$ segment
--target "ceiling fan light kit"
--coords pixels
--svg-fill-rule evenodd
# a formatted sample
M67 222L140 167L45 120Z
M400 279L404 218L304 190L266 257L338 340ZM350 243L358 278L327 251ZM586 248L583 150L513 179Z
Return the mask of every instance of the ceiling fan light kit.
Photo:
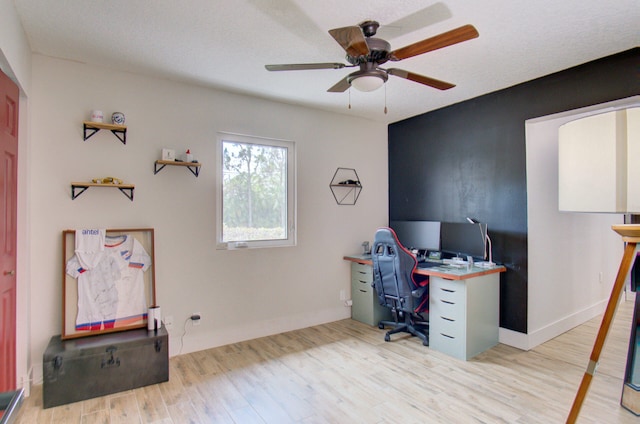
M364 76L354 77L350 81L351 86L355 88L360 91L367 92L374 91L381 87L385 83L386 77L384 81L381 77L373 75L362 75Z
M398 61L419 55L478 37L480 33L471 25L466 25L392 51L388 42L382 39L374 37L379 26L378 22L371 20L367 20L358 25L339 28L329 30L329 34L342 46L346 53L346 59L350 65L339 63L319 63L297 64L265 65L265 68L270 71L323 69L340 69L346 67L359 67L360 69L349 74L326 91L331 92L344 92L352 86L360 91L368 92L378 89L388 80L388 76L392 75L441 90L448 90L456 85L396 68L386 69L378 67L388 61Z
M378 69L369 69L365 70L361 70L354 72L347 77L347 80L350 85L360 91L367 92L373 91L381 87L388 79L388 74L384 70Z

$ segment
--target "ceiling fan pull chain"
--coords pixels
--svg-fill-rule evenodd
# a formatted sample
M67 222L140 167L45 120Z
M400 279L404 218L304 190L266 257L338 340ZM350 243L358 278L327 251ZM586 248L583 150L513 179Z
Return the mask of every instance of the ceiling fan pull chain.
M385 83L384 88L384 95L385 103L384 110L384 114L387 114L387 86Z

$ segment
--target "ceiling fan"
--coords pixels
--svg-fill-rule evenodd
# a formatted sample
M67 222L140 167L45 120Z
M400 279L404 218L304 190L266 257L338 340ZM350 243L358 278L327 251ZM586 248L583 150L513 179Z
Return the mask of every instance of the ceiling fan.
M270 71L308 70L323 69L339 69L347 67L359 67L360 69L351 73L326 91L331 92L344 92L351 86L361 91L373 91L380 87L388 80L388 76L392 75L442 90L453 88L454 84L442 81L397 68L384 69L379 66L389 61L398 61L419 55L478 37L479 33L473 25L466 25L392 51L388 42L382 39L374 37L380 24L373 20L367 20L358 25L339 28L329 30L330 35L341 45L346 52L346 59L350 65L342 63L315 63L266 65L265 68Z

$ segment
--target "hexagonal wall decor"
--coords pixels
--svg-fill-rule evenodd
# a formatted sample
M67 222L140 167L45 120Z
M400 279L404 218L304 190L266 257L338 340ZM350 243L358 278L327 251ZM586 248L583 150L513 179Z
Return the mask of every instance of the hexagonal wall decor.
M355 169L349 168L337 168L337 169L330 183L330 189L338 205L355 205L363 187L360 181Z

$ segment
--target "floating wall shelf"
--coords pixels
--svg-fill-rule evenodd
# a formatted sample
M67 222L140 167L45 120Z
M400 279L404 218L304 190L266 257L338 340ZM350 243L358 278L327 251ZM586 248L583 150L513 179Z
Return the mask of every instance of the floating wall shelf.
M96 133L102 129L109 130L124 144L126 144L126 137L127 127L122 125L109 124L89 121L83 121L84 141L85 141L91 137Z
M192 173L196 177L198 178L201 165L200 163L196 162L166 161L168 160L156 160L154 166L154 175L163 169L166 165L175 166L180 166L187 167Z
M90 187L101 187L116 188L120 190L126 197L133 201L134 191L135 186L131 184L113 184L109 183L105 184L101 183L83 182L71 182L72 195L72 199L74 200ZM77 193L76 190L80 190Z
M362 186L355 169L347 168L337 168L337 169L330 183L330 189L338 205L355 205L363 187Z

